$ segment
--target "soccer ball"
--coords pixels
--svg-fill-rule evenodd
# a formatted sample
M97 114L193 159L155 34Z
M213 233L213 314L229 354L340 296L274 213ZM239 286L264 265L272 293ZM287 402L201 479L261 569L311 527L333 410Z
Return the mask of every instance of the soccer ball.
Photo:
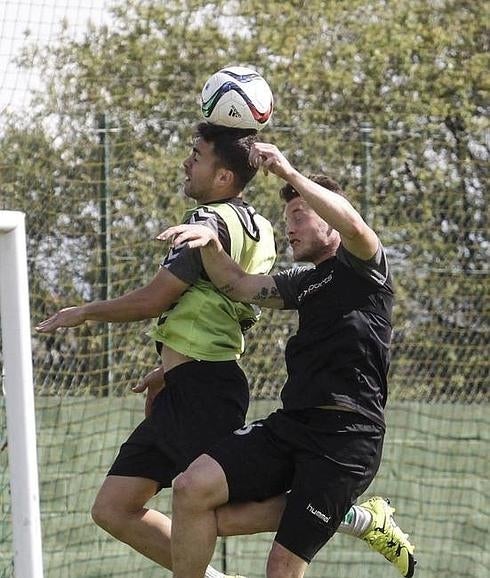
M228 127L260 130L266 126L272 116L273 106L273 96L269 86L262 76L252 69L239 66L231 66L222 69L211 76L204 85L201 95L201 108L204 118L210 123Z

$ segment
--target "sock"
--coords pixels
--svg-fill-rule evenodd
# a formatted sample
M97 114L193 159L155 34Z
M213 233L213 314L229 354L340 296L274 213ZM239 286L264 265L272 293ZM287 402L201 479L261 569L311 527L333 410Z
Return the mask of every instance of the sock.
M224 574L216 570L212 567L208 566L205 572L205 574L204 578L225 578Z
M352 506L347 513L341 523L338 529L338 532L354 536L359 537L367 531L372 521L371 513L367 510L359 506Z

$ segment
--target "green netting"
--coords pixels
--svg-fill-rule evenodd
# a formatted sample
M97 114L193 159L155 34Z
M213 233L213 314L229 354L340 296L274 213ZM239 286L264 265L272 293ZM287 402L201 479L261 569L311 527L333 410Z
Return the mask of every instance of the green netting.
M0 88L9 101L0 123L0 208L26 211L32 324L66 305L121 294L150 280L167 249L152 239L160 230L178 221L186 203L181 195L182 167L198 117L197 94L208 75L229 62L247 63L263 71L276 96L276 113L263 138L278 144L301 170L334 175L382 238L393 268L397 291L386 448L382 468L371 491L392 496L401 522L417 544L420 578L439 576L484 577L490 562L484 539L488 522L488 253L486 183L488 144L484 79L489 57L484 25L489 6L479 1L308 1L234 2L132 0L115 4L104 25L94 24L80 32L87 5L61 29L57 12L38 16L52 25L48 37L24 41L22 74L35 77L38 88L28 106L18 97L11 73ZM142 415L143 401L129 390L158 360L145 322L109 326L93 324L47 337L32 334L46 577L163 576L163 571L96 529L89 517L90 504L118 447ZM265 310L260 324L250 332L242 364L249 377L253 400L252 415L265 415L275 403L285 375L283 348L297 321L292 313ZM337 536L311 567L308 576L368 578L397 573L362 544ZM271 535L220 541L215 564L254 578L262 577ZM249 189L247 198L274 223L279 249L278 268L289 264L277 179L260 175ZM7 451L0 451L0 576L13 576ZM26 0L26 14L4 12L0 56L15 56L8 25L32 25L38 2ZM91 16L100 17L105 3L91 5ZM168 492L156 504L168 512ZM52 0L58 6L73 6L72 0Z
M367 191L362 187L362 135L353 127L347 135L312 127L306 135L302 130L283 132L280 127L267 130L267 138L280 143L291 157L298 156L298 150L308 151L307 168L313 171L327 170L340 178L356 206L366 207L392 262L397 293L391 386L392 399L421 399L429 401L484 401L488 363L484 349L488 320L486 314L488 281L484 261L489 250L484 240L485 210L482 190L462 191L458 182L451 189L441 189L429 167L423 168L424 155L449 138L440 124L432 124L425 133L412 136L406 155L414 157L419 166L417 190L399 167L397 158L383 156L384 140L393 141L391 130L375 127L369 160L374 185ZM48 162L46 149L61 135L43 135L43 146L32 151L28 168L21 167L21 159L11 159L3 174L6 197L3 207L26 210L29 235L29 262L33 318L40 321L61 306L123 293L147 282L154 274L167 248L153 239L158 232L179 220L185 203L179 192L182 175L180 165L186 153L191 126L168 129L170 141L156 145L154 163L168 164L167 180L154 179L147 160L140 165L138 144L130 128L119 121L117 132L105 134L110 143L99 144L97 130L79 127L75 136L82 144L66 143L63 147L80 146L80 155L70 162L64 151L52 150L55 157ZM109 327L90 325L49 338L34 336L37 394L46 395L125 394L130 380L137 380L148 366L157 362L153 346L147 338L148 322ZM244 359L256 398L276 395L284 374L282 360L285 342L295 323L293 315L281 312L264 312L264 322L250 334L248 354ZM282 207L277 199L278 181L260 176L246 195L275 225L279 248L278 267L289 262L283 234ZM103 230L102 201L108 206L110 227ZM478 164L468 160L476 179L480 177ZM104 182L100 174L105 161L109 178ZM44 171L49 183L40 183L39 171Z

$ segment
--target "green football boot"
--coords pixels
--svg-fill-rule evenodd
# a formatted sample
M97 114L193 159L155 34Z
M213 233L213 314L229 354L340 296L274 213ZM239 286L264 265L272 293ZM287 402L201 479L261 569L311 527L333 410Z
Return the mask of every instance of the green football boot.
M358 506L370 511L372 518L371 527L360 537L366 541L373 550L380 553L397 568L401 575L407 578L411 578L414 574L416 562L413 554L414 550L414 546L409 542L407 534L403 533L399 526L395 522L393 516L395 509L390 506L389 500L379 497L373 497Z

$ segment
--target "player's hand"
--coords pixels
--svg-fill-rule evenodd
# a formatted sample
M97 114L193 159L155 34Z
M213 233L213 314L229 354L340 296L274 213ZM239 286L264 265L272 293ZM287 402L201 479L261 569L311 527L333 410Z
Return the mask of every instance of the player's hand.
M83 311L83 307L70 307L62 309L52 316L44 321L43 321L36 326L36 331L40 333L48 333L53 332L62 327L74 327L83 324L86 320Z
M275 145L268 143L257 142L252 145L249 157L249 163L254 167L258 169L263 168L265 174L270 172L285 180L294 172L294 169L287 159Z
M173 246L176 247L185 243L186 243L189 248L198 248L210 245L216 248L221 248L221 246L217 236L213 230L206 226L194 224L190 225L181 225L175 226L167 229L156 237L159 240L166 241L170 240Z
M148 417L151 413L154 400L158 394L165 386L164 371L164 367L162 366L156 368L151 371L142 379L140 383L133 387L132 391L136 393L142 393L147 390L147 394L145 402L145 416Z

